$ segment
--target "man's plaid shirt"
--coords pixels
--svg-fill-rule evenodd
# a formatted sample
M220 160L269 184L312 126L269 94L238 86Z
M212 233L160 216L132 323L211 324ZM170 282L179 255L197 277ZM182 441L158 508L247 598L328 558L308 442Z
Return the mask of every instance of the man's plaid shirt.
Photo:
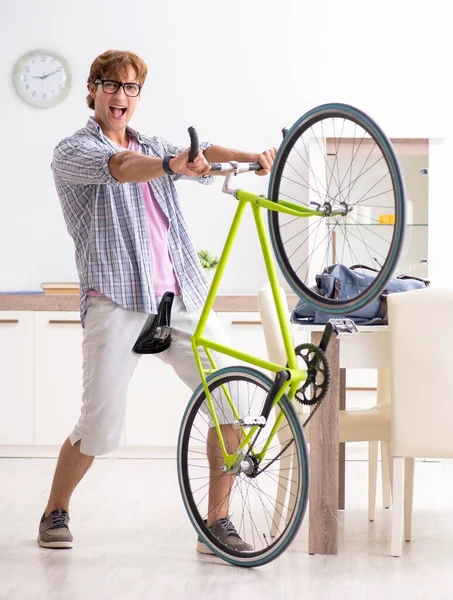
M91 118L85 127L70 137L63 139L55 148L52 166L56 186L68 230L74 241L76 262L80 281L80 310L82 326L85 322L87 291L93 288L127 309L147 313L157 313L157 307L154 289L149 236L141 191L139 183L121 183L113 178L108 167L109 157L123 149L104 135L99 125ZM189 236L174 183L180 176L165 176L149 182L156 199L169 221L168 241L170 255L181 291L182 299L187 310L201 308L208 293L206 279L195 249ZM129 128L126 132L135 139L142 154L161 158L169 154L179 154L183 149L159 137L148 138ZM213 177L203 177L195 180L203 184L212 184ZM203 143L199 147L204 150L211 144Z

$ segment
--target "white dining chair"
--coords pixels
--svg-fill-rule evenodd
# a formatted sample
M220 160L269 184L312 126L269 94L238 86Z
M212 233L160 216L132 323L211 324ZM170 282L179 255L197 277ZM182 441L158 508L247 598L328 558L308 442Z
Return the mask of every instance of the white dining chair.
M453 458L453 373L450 342L453 336L453 291L431 288L400 294L388 295L389 329L391 356L391 392L392 396L391 413L393 471L392 496L392 523L390 545L390 554L395 557L402 556L403 536L407 543L411 540L414 458Z
M387 445L390 439L390 414L389 391L390 377L388 371L383 370L379 371L378 391L378 403L373 408L362 410L339 410L339 442L349 442L366 441L370 442L369 455L369 488L368 517L372 522L375 517L377 469L378 457L378 444ZM258 291L258 301L260 314L263 327L268 356L270 361L284 365L287 361L283 340L270 285L266 284ZM277 506L288 505L288 512L292 512L294 494L290 494L287 505L285 504L286 488L283 484L279 486L279 496L277 500ZM288 477L289 469L297 467L291 463L291 456L284 456L280 462L280 475L283 479ZM286 294L283 289L279 289L285 312L290 324L289 311ZM304 421L308 415L303 409L302 405L295 400L295 407L301 420ZM275 510L273 525L273 530L277 530L282 517L281 511ZM280 435L280 443L284 445L288 427ZM310 439L310 424L304 430L307 443ZM390 491L384 490L384 503L389 502ZM390 479L388 475L383 483L390 487ZM297 477L293 477L293 481L297 481Z

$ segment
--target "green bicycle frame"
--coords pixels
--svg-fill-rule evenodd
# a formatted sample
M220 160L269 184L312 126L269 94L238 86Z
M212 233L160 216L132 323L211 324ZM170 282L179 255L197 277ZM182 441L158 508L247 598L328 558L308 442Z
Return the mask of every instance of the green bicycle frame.
M299 369L289 327L280 295L276 269L268 236L266 231L261 209L273 210L298 217L323 216L321 212L281 199L275 202L253 193L238 189L234 194L239 203L232 222L199 322L192 338L192 346L203 387L222 451L226 467L231 468L244 448L249 445L259 426L252 426L248 432L243 430L242 441L234 454L228 454L207 382L206 375L218 370L211 352L215 351L238 359L250 364L276 373L282 370L288 371L291 377L283 384L274 401L274 407L286 392L289 398L293 399L299 385L307 376L306 370ZM223 275L247 204L251 205L261 248L271 288L288 361L287 365L280 365L228 347L203 337L203 333ZM256 458L261 461L280 426L283 416L281 412L276 419L273 428L265 445L260 453ZM200 357L199 348L203 348L213 369L204 370ZM239 415L229 394L223 386L224 393L237 420L239 420Z

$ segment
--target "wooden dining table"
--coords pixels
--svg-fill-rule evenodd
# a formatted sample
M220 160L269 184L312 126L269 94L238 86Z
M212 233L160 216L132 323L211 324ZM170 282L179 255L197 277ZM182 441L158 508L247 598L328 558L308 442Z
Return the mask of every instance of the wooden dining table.
M388 326L358 326L359 333L355 335L338 336L332 335L326 353L330 369L330 384L327 394L310 423L310 478L309 509L309 554L320 554L331 555L338 553L338 509L345 509L345 451L344 444L339 445L339 433L338 420L339 410L346 407L346 369L389 369L390 360ZM322 325L295 325L295 337L298 344L308 340L319 346L325 327Z

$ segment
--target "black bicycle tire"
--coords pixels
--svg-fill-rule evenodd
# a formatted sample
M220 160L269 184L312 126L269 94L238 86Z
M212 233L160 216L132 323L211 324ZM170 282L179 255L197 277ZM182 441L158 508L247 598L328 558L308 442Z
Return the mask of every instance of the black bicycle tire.
M201 384L193 394L188 404L181 423L178 444L177 462L178 478L183 502L188 515L196 531L201 537L206 545L219 557L233 565L244 567L251 567L260 566L268 563L280 556L292 542L300 527L304 517L308 501L309 481L308 452L302 427L293 405L286 395L281 398L280 404L288 420L292 425L301 471L301 489L296 501L290 523L289 531L276 542L263 551L242 554L233 550L227 552L216 545L215 539L210 533L195 506L188 481L187 438L190 434L192 423L206 397L203 386ZM210 375L207 379L210 390L214 382L217 387L222 384L218 381L230 381L239 375L245 380L247 376L259 381L270 389L272 382L262 371L245 366L236 366L221 369Z
M276 260L284 277L293 291L308 304L321 312L326 312L336 315L350 314L362 308L379 296L391 277L399 259L403 245L405 226L405 191L399 163L390 141L379 126L361 110L345 104L336 103L321 105L309 111L298 120L286 134L278 151L273 167L269 185L268 198L277 203L281 177L290 151L303 132L320 120L335 117L345 117L362 127L369 133L380 149L387 163L395 192L395 226L391 244L384 265L370 286L360 294L350 299L342 300L322 297L311 290L295 273L286 256L278 226L278 211L268 211L268 220L271 242Z

